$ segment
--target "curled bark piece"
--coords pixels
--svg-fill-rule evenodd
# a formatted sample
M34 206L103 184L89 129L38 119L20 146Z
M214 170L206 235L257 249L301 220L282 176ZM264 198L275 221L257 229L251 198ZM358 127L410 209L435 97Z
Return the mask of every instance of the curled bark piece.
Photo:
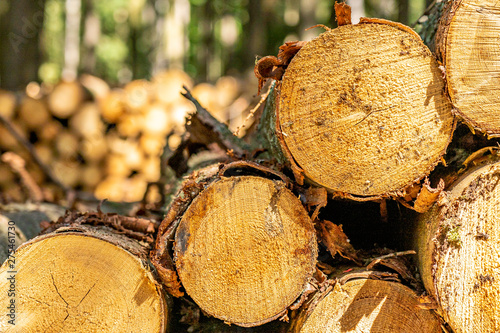
M416 212L422 213L426 212L438 199L439 196L444 189L445 185L444 181L441 179L435 189L431 188L430 181L426 179L415 201L413 208Z
M483 156L489 152L491 154L497 153L499 151L499 147L491 146L489 147L485 147L478 150L469 155L463 163L464 171L472 162L475 166L476 165L482 162L482 160Z
M295 55L306 43L305 41L294 41L292 42L287 42L281 46L279 48L278 56L267 56L260 59L256 64L254 68L254 73L259 80L258 87L258 94L259 94L264 84L268 79L281 80L287 66Z
M319 221L316 225L318 232L318 236L331 254L333 258L337 253L344 258L351 260L360 265L361 265L361 262L357 255L356 251L350 243L349 240L343 231L342 226L338 226L331 222L326 220L322 220L324 221Z
M279 59L274 56L267 56L260 59L256 64L254 71L255 74L258 79L258 94L259 94L265 82L269 79L281 80L284 70L282 67L282 63Z
M392 257L374 260L366 267L368 271L372 269L378 265L384 266L393 270L397 272L404 280L409 281L413 281L414 279L406 263L399 257ZM414 255L416 251L412 251Z
M339 26L348 25L352 24L351 19L351 7L345 3L337 3L336 1L334 6L337 24Z
M339 285L343 285L353 280L360 279L364 279L381 280L395 282L401 282L397 273L391 273L383 271L373 271L364 269L352 271L344 275L338 279Z
M316 206L315 210L311 216L311 221L315 222L319 214L319 210L327 205L327 192L325 188L310 187L305 190L300 194L303 195L305 203L309 210L312 206Z
M153 235L158 228L158 224L154 221L144 218L124 216L113 213L104 213L99 210L96 212L88 212L84 213L68 211L65 215L60 217L57 221L48 225L42 232L43 234L52 232L62 227L73 227L85 224L90 225L104 225L114 229L132 238L150 243L154 241Z
M291 183L289 178L282 173L261 165L257 163L249 161L235 161L222 166L218 174L221 178L225 173L225 172L232 168L247 167L255 169L274 176L278 177L285 183L288 188Z

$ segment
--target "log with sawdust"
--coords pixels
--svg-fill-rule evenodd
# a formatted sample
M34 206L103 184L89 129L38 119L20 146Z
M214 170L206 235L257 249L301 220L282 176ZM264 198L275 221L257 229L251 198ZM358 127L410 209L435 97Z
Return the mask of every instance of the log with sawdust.
M500 163L493 153L483 163L467 171L448 188L447 195L441 198L433 208L418 218L418 227L414 234L418 251L419 265L422 279L428 292L438 303L441 314L455 333L476 332L494 332L500 329L500 277L498 269L500 262L499 252L500 236L499 204L500 198Z
M500 2L492 0L455 0L438 2L430 13L424 19L421 33L435 51L438 58L443 64L446 72L446 88L457 115L474 130L482 132L491 137L500 137L500 131L500 89L498 72L500 67L500 53L498 49L500 34Z
M0 268L0 304L4 310L0 322L0 331L7 332L166 332L169 316L167 299L150 268L145 245L107 227L79 225L59 228L55 231L35 238L18 248L14 257L10 257ZM7 307L13 304L14 311Z
M309 42L288 43L283 46L278 57L264 57L257 63L255 71L261 81L271 77L279 80L266 108L272 110L278 147L273 152L279 151L291 165L298 182L304 177L311 182L322 186L334 192L339 192L356 199L404 196L406 188L428 175L440 161L451 138L455 125L450 103L444 93L444 82L437 61L416 33L409 28L398 23L376 19L362 19L360 23L354 25L337 11L339 27L325 32Z
M324 292L315 294L292 320L289 333L344 332L398 333L409 332L416 332L437 333L441 332L440 323L436 316L428 309L423 307L414 291L400 283L382 280L361 278L348 281L344 283L338 282L331 288Z
M252 163L237 162L228 165L208 167L192 174L180 190L159 230L155 249L152 253L152 260L168 290L175 296L184 295L182 288L204 312L228 323L246 327L257 326L286 315L287 309L296 301L312 280L316 262L317 248L314 226L297 196L288 187L288 180L284 176ZM173 249L175 264L167 255ZM169 239L175 239L175 245L170 250Z

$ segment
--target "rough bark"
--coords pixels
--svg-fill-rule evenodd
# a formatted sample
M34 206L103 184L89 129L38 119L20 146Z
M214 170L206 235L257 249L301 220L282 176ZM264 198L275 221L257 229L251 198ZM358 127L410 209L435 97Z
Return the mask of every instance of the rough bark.
M141 332L166 332L168 317L168 305L161 288L150 269L145 245L119 234L108 227L81 226L60 228L54 232L37 237L22 245L15 253L15 259L6 261L0 268L0 290L5 291L13 287L7 277L15 276L15 296L8 296L7 291L0 294L0 303L5 309L12 299L15 299L16 310L15 325L7 323L11 318L4 316L0 319L0 331L5 332L43 332L47 331L110 332L122 331Z
M245 327L257 326L286 315L287 309L301 294L313 279L317 253L317 247L314 227L301 202L287 187L286 177L260 166L243 162L237 162L233 165L212 168L212 172L196 172L188 179L172 204L160 228L153 257L153 262L171 293L176 296L183 295L179 289L181 284L187 294L207 313L226 322ZM176 241L173 250L175 263L169 259L169 242L173 237ZM176 280L175 269L180 279L180 284Z
M449 187L446 195L428 212L418 217L418 226L414 233L415 246L418 251L419 267L425 287L429 293L438 303L441 315L456 333L467 332L494 332L500 328L500 289L497 268L499 263L498 250L500 227L498 222L500 189L497 185L500 179L500 163L495 153L482 159L483 163L467 171Z

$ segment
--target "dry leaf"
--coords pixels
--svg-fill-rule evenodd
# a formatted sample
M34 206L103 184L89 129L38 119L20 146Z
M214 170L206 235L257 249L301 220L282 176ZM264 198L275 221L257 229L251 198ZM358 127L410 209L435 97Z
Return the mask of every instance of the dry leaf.
M411 273L403 259L398 257L394 257L392 258L376 259L371 262L367 267L368 270L372 270L375 265L381 265L391 269L397 272L404 280L409 281L414 279Z
M337 253L341 256L345 258L353 261L360 265L361 265L361 262L357 255L356 251L353 247L349 242L348 238L342 230L342 225L338 226L331 222L326 220L322 220L317 223L318 236L331 254L333 258Z

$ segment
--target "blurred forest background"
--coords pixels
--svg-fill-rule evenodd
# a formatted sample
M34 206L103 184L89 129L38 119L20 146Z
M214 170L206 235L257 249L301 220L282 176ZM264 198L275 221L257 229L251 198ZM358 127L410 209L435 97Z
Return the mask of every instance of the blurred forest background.
M67 197L69 188L93 194L96 198L117 201L138 201L144 199L153 203L161 201L162 193L146 190L154 183L161 189L160 179L169 178L164 157L179 147L183 137L185 116L194 110L194 105L180 95L183 84L191 89L193 96L220 121L226 123L233 132L252 123L251 113L259 100L253 68L258 57L277 54L280 45L291 40L309 40L323 32L322 28L305 30L317 24L336 27L332 0L27 0L0 0L0 136L0 152L4 163L0 163L0 202L23 201L27 198L51 201ZM424 0L347 0L353 11L353 24L362 16L383 18L401 22L413 27L431 1ZM6 152L15 152L22 161L16 164ZM40 189L28 188L25 183L36 184ZM26 181L26 174L34 180ZM244 128L237 135L244 135Z
M0 5L0 88L12 90L22 89L30 80L54 84L62 78L69 80L75 79L80 73L90 73L103 79L112 85L122 85L134 79L148 78L166 68L182 69L198 81L213 82L222 75L240 75L253 67L256 57L274 54L284 41L295 40L307 40L318 34L317 30L304 31L309 27L320 23L334 28L333 0L80 0L1 0ZM347 0L353 9L353 22L361 16L385 18L412 26L430 3L428 0Z

